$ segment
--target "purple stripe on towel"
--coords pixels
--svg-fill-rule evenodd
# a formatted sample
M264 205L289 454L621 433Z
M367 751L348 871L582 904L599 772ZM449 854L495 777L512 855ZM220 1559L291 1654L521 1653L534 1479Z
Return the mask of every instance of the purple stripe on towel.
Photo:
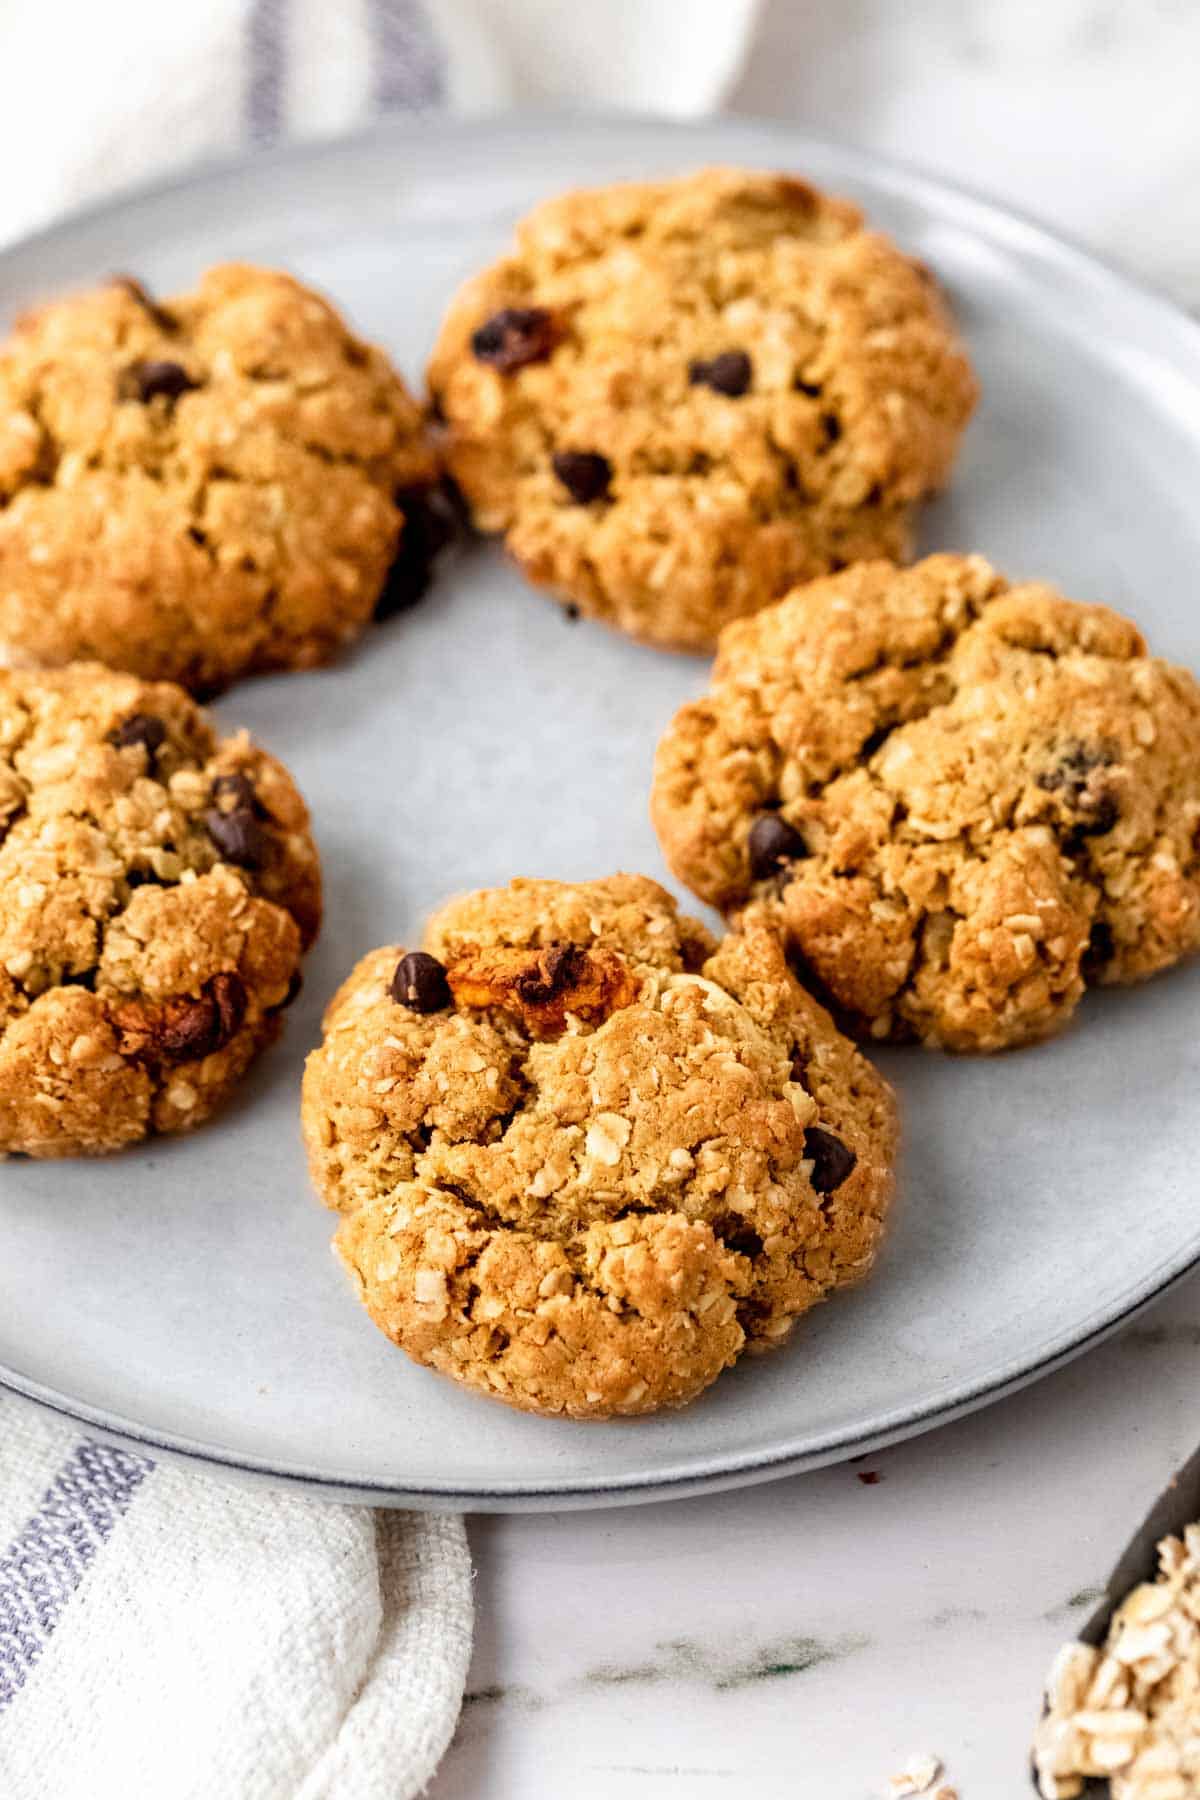
M247 69L244 106L246 132L252 143L262 145L270 143L280 136L284 125L287 21L288 0L253 0L246 22Z
M99 1443L79 1443L45 1494L40 1506L0 1558L0 1712L23 1686L95 1556L154 1465L141 1457Z
M377 111L419 110L439 105L445 98L446 66L445 51L420 0L369 0L371 28L372 100Z

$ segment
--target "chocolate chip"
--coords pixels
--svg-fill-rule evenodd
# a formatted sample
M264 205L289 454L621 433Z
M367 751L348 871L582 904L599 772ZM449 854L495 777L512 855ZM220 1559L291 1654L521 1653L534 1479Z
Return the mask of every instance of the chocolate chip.
M734 398L743 396L749 390L753 372L751 358L743 350L730 350L722 353L708 361L696 360L689 364L689 382L693 385L704 385L725 396Z
M554 454L552 460L553 471L573 500L580 504L586 504L601 498L608 498L612 472L610 462L601 454L584 451L561 451Z
M1119 804L1111 789L1107 772L1118 759L1116 746L1109 744L1092 745L1072 740L1060 749L1053 766L1036 777L1036 785L1044 791L1058 796L1071 817L1072 829L1062 844L1069 853L1079 852L1084 839L1111 831L1120 818Z
M391 996L396 1002L417 1013L427 1014L443 1010L452 1005L452 996L443 965L431 955L421 951L408 953L398 962L391 984Z
M793 1047L790 1064L790 1080L809 1091L807 1083L807 1072L810 1059L806 1051L797 1045Z
M1079 820L1064 842L1064 847L1073 852L1081 849L1083 840L1095 836L1104 835L1111 831L1119 821L1120 811L1117 801L1111 794L1102 794L1089 804L1082 806Z
M220 808L225 801L231 802L229 807L222 809L228 811L246 810L261 815L263 811L253 782L242 772L230 772L216 776L211 785L211 797Z
M169 310L156 301L144 284L129 275L117 275L112 278L112 284L122 288L155 322L164 332L175 332L178 328L178 322Z
M447 482L429 488L400 490L394 498L403 515L403 524L398 552L389 570L374 610L374 618L379 622L411 608L424 596L430 586L434 561L438 554L466 530L465 508L456 490Z
M1081 971L1088 979L1099 975L1114 957L1116 948L1113 931L1106 921L1098 920L1092 925L1087 946L1081 960Z
M134 362L123 371L118 380L118 399L125 401L134 401L145 404L158 397L163 397L172 405L183 394L200 386L181 364L169 360L148 359Z
M804 1139L805 1154L814 1164L811 1180L814 1190L822 1196L831 1193L846 1181L857 1165L857 1155L842 1140L819 1126L806 1128Z
M779 873L787 863L805 857L809 852L802 836L776 813L766 812L757 817L750 829L748 845L752 876L756 880L765 880Z
M1087 778L1094 770L1111 766L1115 759L1115 751L1109 745L1089 745L1074 739L1059 750L1053 767L1037 776L1037 785L1047 792L1065 791L1074 794L1081 792L1086 784Z
M521 973L514 983L514 991L521 1002L529 1006L547 1005L569 990L581 977L587 965L587 952L575 943L551 945L540 955L537 966Z
M552 315L543 308L505 308L495 314L476 330L472 337L471 346L475 358L505 374L547 359L554 349L556 336Z
M225 1047L242 1027L247 1009L247 993L239 974L224 971L208 980L198 996L177 996L157 1004L140 1001L127 1002L114 1009L114 1021L119 1032L121 1053L133 1059L175 1063L200 1060Z
M157 753L166 739L167 733L163 721L154 715L135 713L128 717L108 733L107 742L119 749L140 746L145 750L147 763L150 768L155 768Z
M210 837L223 859L238 866L253 869L260 867L266 858L267 840L253 810L245 806L238 806L230 811L222 811L216 806L205 813L205 823Z

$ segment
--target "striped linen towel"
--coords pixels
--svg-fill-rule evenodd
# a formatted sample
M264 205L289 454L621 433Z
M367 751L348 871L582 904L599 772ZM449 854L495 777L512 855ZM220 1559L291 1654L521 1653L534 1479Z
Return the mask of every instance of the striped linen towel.
M0 1393L0 1800L408 1800L429 1782L456 1724L472 1642L471 1574L462 1520L310 1502L283 1491L242 1487L81 1436L80 1429ZM114 0L88 7L75 0L0 0L0 65L11 75L0 117L0 155L21 175L0 190L0 243L104 193L237 148L346 129L375 113L443 108L476 112L532 100L686 113L712 108L736 72L758 9L754 0L603 0L587 8L557 0Z

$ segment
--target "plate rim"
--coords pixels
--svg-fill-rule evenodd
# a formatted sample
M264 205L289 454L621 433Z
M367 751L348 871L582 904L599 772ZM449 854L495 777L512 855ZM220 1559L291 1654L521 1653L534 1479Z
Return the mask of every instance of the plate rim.
M1116 1314L1079 1326L1030 1364L1013 1357L1005 1367L868 1429L830 1433L804 1450L790 1445L723 1458L720 1450L693 1457L693 1468L666 1475L649 1467L635 1475L586 1482L517 1480L489 1485L421 1485L331 1472L271 1457L253 1457L180 1433L159 1431L46 1386L0 1360L0 1389L139 1451L177 1458L228 1476L272 1483L330 1501L487 1512L596 1508L677 1498L754 1484L834 1463L920 1434L1018 1391L1101 1343L1200 1268L1200 1226L1189 1249L1145 1279ZM612 141L638 129L684 144L696 134L756 137L790 163L801 164L807 156L840 162L850 178L888 187L943 212L947 200L1004 239L1018 231L1032 250L1156 318L1170 337L1169 352L1194 359L1200 382L1200 324L1181 305L1068 233L979 189L905 160L775 119L740 112L684 121L642 112L601 114L555 109L457 119L429 114L383 120L347 133L221 156L159 181L128 185L99 201L75 209L0 247L0 275L7 266L139 206L213 186L247 171L294 170L338 156L428 142L431 129L461 145L544 129L574 132Z

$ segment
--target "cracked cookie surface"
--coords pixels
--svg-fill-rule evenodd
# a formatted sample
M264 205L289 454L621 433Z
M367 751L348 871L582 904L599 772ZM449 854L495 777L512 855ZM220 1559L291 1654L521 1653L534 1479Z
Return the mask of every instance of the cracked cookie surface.
M278 1034L281 1011L296 990L301 952L317 934L321 908L320 868L304 804L285 768L242 735L221 740L196 704L174 684L151 684L92 664L44 672L0 671L0 1152L50 1157L115 1151L154 1132L178 1132L200 1124L231 1092L258 1051Z
M392 580L410 582L406 559L425 536L422 498L436 477L419 410L382 352L356 340L329 303L286 275L241 265L209 269L193 292L157 302L130 279L50 304L22 320L0 355L0 639L14 661L51 665L89 657L149 678L169 678L204 694L254 670L307 668L328 660L360 632ZM404 540L406 507L414 525Z
M853 1030L877 1038L913 1037L952 1049L994 1050L1047 1037L1069 1019L1087 983L1133 983L1167 967L1200 944L1200 689L1190 673L1150 657L1135 625L1105 607L1074 602L1042 583L1010 585L981 558L938 555L905 570L875 562L814 583L723 635L709 696L679 711L658 748L651 811L669 866L700 896L731 915L777 927L803 976L814 977Z
M799 1316L830 1292L865 1275L872 1261L890 1196L897 1130L891 1090L789 973L773 933L759 927L717 943L650 879L626 875L575 885L527 880L453 901L430 921L424 953L390 945L365 956L329 1006L323 1044L308 1060L302 1116L312 1173L320 1195L343 1215L335 1244L375 1324L417 1360L522 1410L584 1418L643 1413L688 1402L744 1351L781 1344Z
M452 303L430 364L428 385L444 425L446 459L482 531L505 533L507 547L531 581L642 639L676 648L707 649L725 623L777 599L797 582L866 557L906 555L914 505L945 481L976 397L974 377L930 276L885 238L867 230L858 209L786 176L715 168L678 179L571 193L542 205L520 224L512 253L467 283Z

